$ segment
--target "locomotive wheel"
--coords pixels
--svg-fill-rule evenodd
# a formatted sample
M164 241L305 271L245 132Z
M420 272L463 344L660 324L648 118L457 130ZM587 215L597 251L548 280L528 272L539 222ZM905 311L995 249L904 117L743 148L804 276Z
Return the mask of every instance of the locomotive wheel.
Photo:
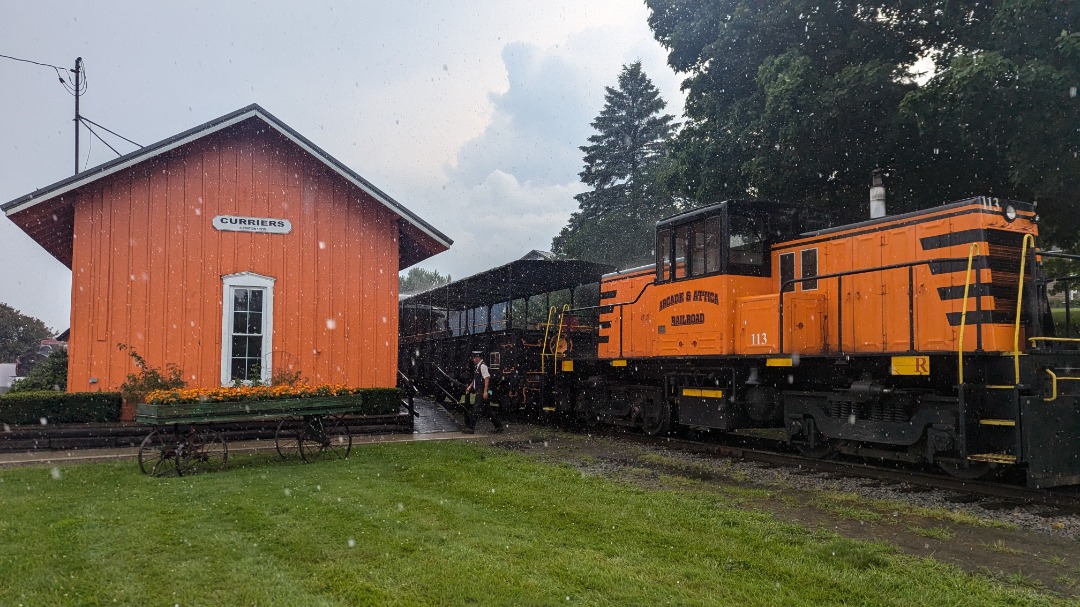
M955 461L938 460L937 462L940 469L955 478L973 481L986 479L994 475L997 471L996 467L987 462L968 462L967 466L963 466L963 462Z
M157 477L164 476L180 475L180 470L177 464L176 450L168 444L166 434L155 428L141 443L138 453L138 463L142 473Z
M635 403L640 412L641 423L643 432L650 436L654 436L666 433L670 423L670 408L666 404L663 398L653 395L637 397L639 402Z
M816 444L812 447L804 443L794 443L797 449L803 456L814 459L827 459L835 455L837 451L836 447L821 437L818 437Z

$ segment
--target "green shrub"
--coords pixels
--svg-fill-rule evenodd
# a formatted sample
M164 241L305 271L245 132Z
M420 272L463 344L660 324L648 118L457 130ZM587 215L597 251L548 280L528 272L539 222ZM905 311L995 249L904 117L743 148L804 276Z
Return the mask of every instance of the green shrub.
M398 412L401 402L401 391L397 388L367 388L362 391L365 408L365 414L372 415L390 415Z
M42 361L32 368L30 372L23 378L17 381L11 386L9 393L55 390L64 391L67 386L68 360L68 351L62 348L52 352Z
M10 393L0 396L0 423L16 425L21 424L39 424L42 417L50 423L77 423L118 421L120 417L121 401L121 393L109 392L87 392L71 393L51 391Z
M159 369L148 364L146 360L133 348L123 343L118 343L118 349L122 351L127 350L140 372L128 374L126 381L121 386L122 397L131 403L144 403L146 395L155 390L171 390L185 387L186 383L182 378L182 370L174 363L168 363L164 372Z

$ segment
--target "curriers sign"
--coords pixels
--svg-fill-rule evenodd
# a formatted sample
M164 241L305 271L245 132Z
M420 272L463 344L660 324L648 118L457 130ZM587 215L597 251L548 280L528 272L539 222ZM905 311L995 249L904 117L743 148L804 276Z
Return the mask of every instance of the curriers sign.
M285 219L250 217L220 215L215 217L212 222L213 227L220 231L233 231L278 234L289 234L292 228L290 220Z

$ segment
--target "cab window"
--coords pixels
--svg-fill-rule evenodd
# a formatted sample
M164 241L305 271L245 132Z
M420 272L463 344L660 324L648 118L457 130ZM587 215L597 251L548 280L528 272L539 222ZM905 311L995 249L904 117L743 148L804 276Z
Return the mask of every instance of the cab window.
M728 252L729 260L729 272L735 274L761 276L765 275L765 245L766 239L764 227L764 218L759 216L739 215L729 215L729 224Z
M721 232L720 216L707 218L704 225L704 253L705 263L704 272L708 274L721 271L721 246L720 242Z
M657 239L656 248L657 262L656 266L657 276L657 282L664 282L671 278L670 266L671 262L671 231L666 229L657 232Z
M687 277L688 264L687 255L690 236L690 226L684 225L678 227L675 232L674 253L674 278L678 279Z
M690 237L691 235L690 249L692 252L690 262L690 276L700 276L704 274L706 269L706 248L705 225L705 221L698 221L691 224Z

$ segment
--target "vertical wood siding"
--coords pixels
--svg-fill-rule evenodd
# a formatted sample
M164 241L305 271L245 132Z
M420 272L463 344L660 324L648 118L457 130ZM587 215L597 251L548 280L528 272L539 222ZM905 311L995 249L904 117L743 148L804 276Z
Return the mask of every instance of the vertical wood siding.
M243 126L206 138L91 185L77 194L72 269L72 311L69 390L115 390L136 367L118 344L128 344L156 367L178 364L190 386L211 387L221 384L222 276L247 271L274 278L273 370L301 372L307 380L363 386L392 386L396 384L397 320L398 217L275 132ZM293 230L287 235L216 231L210 223L217 214L289 219Z

